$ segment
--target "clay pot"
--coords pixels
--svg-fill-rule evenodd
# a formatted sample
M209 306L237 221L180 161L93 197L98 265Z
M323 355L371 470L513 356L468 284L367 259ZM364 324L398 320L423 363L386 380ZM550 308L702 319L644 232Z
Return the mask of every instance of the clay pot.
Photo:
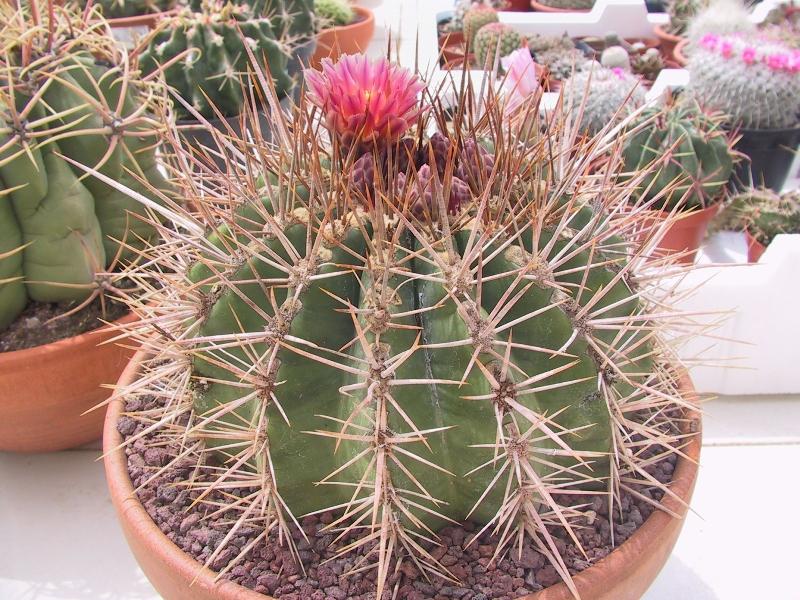
M111 391L101 386L115 383L133 354L132 350L113 343L105 343L119 333L108 326L87 333L29 349L0 353L0 451L25 452L45 452L69 449L99 439L102 433L104 410L96 410L82 416L84 412L105 400L111 395ZM135 315L129 314L115 322L121 324L134 322Z
M142 570L164 600L269 600L265 596L226 580L214 581L215 574L202 566L167 538L149 516L134 493L128 472L126 453L118 447L123 441L117 430L117 423L122 411L122 401L116 400L109 405L104 429L104 462L110 495L125 536ZM627 541L609 555L573 578L583 599L590 600L635 600L640 598L666 562L681 530L683 519L676 519L662 511L655 511ZM686 456L679 456L671 489L681 501L669 496L664 497L664 505L678 515L685 515L697 476L700 447L700 416L696 415L690 426L699 434L689 437L683 451ZM521 600L574 600L565 584L558 584ZM120 386L128 385L136 378L144 353L138 352L118 381ZM682 389L691 397L694 392L690 379L686 375L681 382Z
M365 7L353 6L353 9L357 16L356 21L348 25L321 30L317 36L317 46L311 60L311 66L318 68L323 58L330 58L335 61L341 54L357 54L365 52L373 36L375 27L375 21L373 12Z
M704 209L678 214L677 219L669 228L658 245L658 257L678 253L685 253L680 257L679 262L687 264L693 264L698 249L705 237L709 223L718 212L721 205L718 203ZM658 216L644 220L644 225L648 229L669 216L669 213L662 213Z
M462 31L455 32L444 34L439 37L439 41L440 55L442 64L452 63L457 61L463 63L463 58L466 52L466 42Z
M509 0L508 6L505 10L509 11L518 12L531 12L531 5L529 0Z
M686 52L689 43L689 39L684 38L673 48L673 54L675 62L682 67L685 67L688 63L688 56Z
M551 7L544 4L540 4L537 0L530 0L530 5L533 11L537 12L554 13L581 13L590 12L590 9L566 9Z
M759 242L749 231L745 230L745 234L748 250L748 263L757 263L766 250L766 246Z
M675 60L674 50L678 43L685 38L669 33L662 26L658 25L654 27L654 34L661 40L661 44L660 48L662 57L668 60Z

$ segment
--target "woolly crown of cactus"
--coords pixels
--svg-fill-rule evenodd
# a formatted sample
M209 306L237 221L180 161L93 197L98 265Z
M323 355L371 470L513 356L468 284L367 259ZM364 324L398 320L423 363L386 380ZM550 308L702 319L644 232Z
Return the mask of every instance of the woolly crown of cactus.
M756 34L719 36L714 34L706 34L694 45L688 66L691 75L689 89L699 102L708 108L726 113L731 124L750 129L779 129L795 127L800 121L800 50L791 48L784 44Z
M305 72L310 101L320 108L330 131L342 137L346 145L369 146L373 145L382 146L394 142L407 131L420 115L419 95L424 85L416 75L382 59L372 59L362 55L344 55L335 64L329 59L323 59L321 71L310 69Z
M592 67L575 73L564 83L563 96L569 104L580 129L594 135L609 123L617 122L644 104L645 94L639 79L619 68L607 69L594 62Z
M584 175L597 158L619 150L616 142L573 137L558 109L539 123L540 139L522 145L503 128L503 102L488 88L487 110L476 120L473 86L463 86L456 108L462 122L447 128L445 116L416 75L386 62L347 57L307 74L314 104L324 106L332 145L320 142L318 109L302 106L292 120L275 111L275 144L229 138L219 141L243 157L225 173L180 174L177 180L199 214L163 210L176 226L165 228L166 243L144 253L153 269L139 272L149 293L136 308L144 318L134 332L153 357L144 360L139 378L120 394L171 399L145 416L160 448L182 447L172 460L197 461L211 479L184 482L203 490L199 503L208 501L232 540L244 525L294 545L291 530L303 514L333 509L333 535L352 536L346 551L364 550L359 569L375 569L376 597L382 598L395 561L409 559L433 575L454 576L420 543L450 521L471 520L499 537L498 552L519 552L528 537L576 592L552 530L572 539L592 496L602 495L612 514L623 490L642 480L654 505L658 484L648 473L655 456L670 455L686 442L682 421L689 399L658 327L684 316L667 311L661 287L635 274L644 261L641 249L624 241L645 216L630 198L636 183ZM372 91L417 103L382 106L383 122L401 123L379 142L381 127L371 127L370 146L355 147L349 123L359 104L372 103ZM217 490L232 500L228 506L210 498ZM355 168L367 156L372 167Z
M696 42L707 34L727 35L732 34L742 34L755 30L755 24L751 22L749 12L741 0L714 0L697 13L690 21L685 31L689 40Z
M158 71L162 73L165 81L190 107L180 103L175 106L181 117L191 119L199 115L207 119L237 116L243 105L246 92L241 84L250 69L251 60L255 59L271 77L280 97L287 96L294 84L288 73L288 56L292 49L291 41L276 38L271 18L255 15L249 6L233 4L224 0L204 0L199 13L187 7L172 18L163 20L151 36L140 60L143 72L147 74Z
M646 108L634 123L640 129L627 140L623 153L625 171L637 172L647 165L657 163L657 169L642 181L642 193L644 198L655 201L653 208L663 210L704 208L719 200L732 173L734 158L731 135L723 129L723 115L704 113L697 104L691 101L669 103L666 108L654 107Z
M336 26L342 26L350 24L355 19L355 13L351 5L348 0L314 0L314 8L315 14L320 23L320 28L328 28Z
M709 226L709 231L746 231L764 246L768 246L778 234L800 234L800 194L796 191L779 194L767 188L751 188L742 191L733 196Z
M14 320L30 300L42 302L79 302L76 311L106 290L113 290L117 276L110 273L119 262L133 259L133 249L155 234L154 228L141 219L146 212L142 205L107 184L106 180L121 183L158 202L166 185L156 166L155 148L160 125L152 115L164 101L164 90L141 82L134 66L102 26L88 22L97 12L82 17L75 9L54 6L51 13L44 4L34 0L18 11L5 2L0 6L2 51L0 55L0 126L2 138L0 157L0 330ZM151 183L152 194L139 179Z

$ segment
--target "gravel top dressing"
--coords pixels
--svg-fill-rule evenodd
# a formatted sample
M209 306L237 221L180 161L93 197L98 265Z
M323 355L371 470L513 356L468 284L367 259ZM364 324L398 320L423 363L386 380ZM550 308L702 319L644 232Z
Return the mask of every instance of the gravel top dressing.
M516 548L508 549L492 563L498 539L486 533L474 539L479 528L468 522L460 527L447 527L439 532L440 546L426 545L431 553L459 582L426 577L409 557L390 568L390 578L382 599L419 600L444 600L453 598L467 600L508 600L521 597L560 582L557 572L527 539L520 554ZM255 591L284 600L375 600L376 569L364 569L364 557L371 547L339 557L337 552L355 538L355 534L335 542L336 532L324 528L334 520L332 512L301 519L305 536L294 526L293 533L302 567L288 548L279 544L276 536L259 540L245 556L225 573L224 577ZM222 541L233 515L214 514L213 502L222 496L216 491L194 505L200 491L183 489L186 481L212 480L209 467L194 468L194 460L185 458L175 464L170 464L177 451L150 434L126 446L129 475L145 509L164 534L180 548L201 563L205 563ZM587 556L582 554L564 531L552 529L559 551L573 575L612 552L612 528L605 499L598 497L559 498L564 505L583 503L586 516L582 525L573 528ZM663 493L644 483L635 489L639 497L624 493L613 515L614 545L622 544L655 509L644 498L660 500ZM216 571L224 570L261 532L254 528L242 528L209 565ZM146 419L140 419L135 413L156 407L156 400L131 399L125 404L128 415L120 418L118 430L126 440L144 430ZM677 458L674 453L647 469L660 483L670 482ZM167 465L167 469L153 479L154 474Z

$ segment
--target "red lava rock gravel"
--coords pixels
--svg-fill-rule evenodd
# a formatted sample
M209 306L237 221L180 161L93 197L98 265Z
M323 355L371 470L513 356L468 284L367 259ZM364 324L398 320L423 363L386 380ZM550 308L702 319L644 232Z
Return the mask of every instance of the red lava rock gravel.
M520 556L516 549L508 551L495 563L490 562L498 540L486 534L474 541L476 526L468 523L461 527L447 527L440 532L440 545L429 550L460 582L459 586L442 579L425 580L410 559L394 567L382 599L415 600L509 600L524 596L561 581L557 572L530 543L525 543ZM271 537L255 546L225 577L250 589L285 600L375 600L375 569L345 576L368 549L363 548L358 554L335 558L337 548L347 543L347 539L332 547L334 535L321 529L333 520L333 514L305 517L301 522L307 541L298 530L292 531L305 570L296 563L289 550ZM204 563L225 537L224 516L209 516L213 510L201 503L189 506L199 493L180 488L194 470L194 462L185 459L138 491L139 500L164 534L185 552ZM587 515L584 526L574 530L588 557L584 557L563 531L552 530L559 550L572 573L578 573L613 550L607 504L597 496L585 509ZM141 485L159 468L169 463L174 453L172 447L152 447L144 437L127 446L128 468L134 487ZM613 526L617 545L625 541L653 511L652 505L630 495L623 495L620 507L615 508ZM213 561L212 570L222 570L259 532L254 528L243 529ZM661 482L670 481L676 458L672 455L652 467L651 473ZM145 427L132 417L121 417L117 430L126 438L141 432ZM126 404L129 413L153 407L154 403L134 399ZM659 500L662 493L640 485L637 493ZM201 468L199 478L208 477L208 473Z

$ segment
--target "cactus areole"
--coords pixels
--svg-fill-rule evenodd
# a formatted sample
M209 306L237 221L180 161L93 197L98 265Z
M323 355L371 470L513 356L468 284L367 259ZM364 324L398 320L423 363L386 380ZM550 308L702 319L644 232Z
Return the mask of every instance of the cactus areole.
M153 251L171 266L152 311L156 353L140 380L167 389L193 420L176 435L199 441L203 458L219 465L219 486L259 489L242 504L244 521L257 512L268 527L284 527L295 517L332 508L340 515L332 527L361 528L379 563L378 598L386 580L389 556L411 553L437 573L448 572L416 541L450 522L473 521L497 531L504 545L530 535L568 582L570 577L547 526L563 527L572 537L575 509L559 505L557 494L614 495L620 480L647 472L641 449L656 444L665 450L679 445L680 433L664 419L665 412L683 404L676 377L653 325L647 293L637 287L623 237L638 215L626 208L633 189L627 182L594 191L580 180L596 144L577 150L559 125L539 141L513 142L507 131L469 125L425 135L427 119L441 117L426 99L431 92L415 74L385 61L347 55L335 64L325 59L321 72L307 72L310 106L300 110L279 151L260 153L266 186L254 188L245 172L223 175L225 192L207 205L218 226L209 234L175 238L166 252ZM325 151L317 141L321 112L333 145ZM487 103L494 117L483 122L506 123L501 101ZM458 106L472 106L471 86L466 86ZM568 163L563 170L548 158L563 151ZM230 197L243 199L231 208Z

